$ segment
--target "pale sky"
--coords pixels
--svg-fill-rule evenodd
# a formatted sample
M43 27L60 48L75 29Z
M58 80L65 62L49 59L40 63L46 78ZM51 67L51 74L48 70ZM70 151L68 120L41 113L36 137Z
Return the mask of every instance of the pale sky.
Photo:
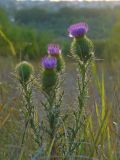
M54 2L57 1L55 2L62 1L120 1L118 0L49 0ZM36 0L39 1L47 1L45 0ZM17 0L20 1L27 1L25 0ZM33 1L37 1L35 0L30 0Z
M52 1L85 1L83 0L49 0ZM119 1L117 0L85 0L88 1ZM46 0L42 0L44 1Z

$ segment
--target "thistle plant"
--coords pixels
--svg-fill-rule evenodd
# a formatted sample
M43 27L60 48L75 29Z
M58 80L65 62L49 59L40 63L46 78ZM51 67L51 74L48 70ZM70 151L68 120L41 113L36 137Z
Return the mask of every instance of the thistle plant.
M85 140L84 129L85 131L85 124L86 120L85 111L86 103L88 95L88 80L89 82L88 73L90 64L94 54L94 49L92 41L86 36L86 34L88 30L88 25L85 23L76 23L78 24L71 25L68 30L69 34L69 36L73 38L73 40L71 46L71 52L76 61L78 66L77 68L78 78L77 82L78 88L78 96L77 107L73 114L74 119L74 123L73 126L68 129L68 131L69 147L68 151L74 155L78 154L81 152L82 144Z
M57 44L49 44L48 47L48 55L49 55L56 58L57 62L57 64L56 68L58 72L61 72L64 67L64 63L63 58L61 52L60 46Z
M42 59L43 72L42 73L42 88L45 99L44 103L43 101L42 104L43 106L46 114L48 125L49 126L44 125L43 130L44 128L44 132L48 135L46 136L50 138L47 139L48 144L48 148L51 148L51 152L50 155L51 159L55 159L51 157L55 157L57 155L58 145L57 146L58 138L58 131L60 127L61 123L60 122L60 116L61 118L60 111L61 104L62 102L63 92L60 92L60 85L59 76L56 68L57 66L57 59L54 57L49 56L51 57L46 57ZM51 145L52 143L52 147Z
M42 76L43 74L42 79L42 86L45 91L48 92L50 91L52 87L54 87L57 81L57 74L56 70L57 62L56 58L52 57L44 57L42 60L43 71Z
M73 40L71 46L71 52L74 57L80 59L78 60L82 62L80 63L88 63L88 62L90 59L94 54L94 47L92 42L86 35L86 34L88 30L88 25L85 23L81 22L81 23L74 24L72 25L68 28L69 36L73 38Z
M34 121L35 117L34 118L35 114L35 107L32 102L32 81L33 81L31 77L34 71L33 66L29 63L25 61L22 61L24 62L20 62L16 67L17 75L20 85L20 88L22 93L23 99L23 105L22 112L24 113L25 123L25 127L22 139L22 141L21 145L23 145L25 140L26 133L29 126L30 126L30 127L33 131L36 143L39 145L40 143L39 139L39 135L37 131L37 127Z

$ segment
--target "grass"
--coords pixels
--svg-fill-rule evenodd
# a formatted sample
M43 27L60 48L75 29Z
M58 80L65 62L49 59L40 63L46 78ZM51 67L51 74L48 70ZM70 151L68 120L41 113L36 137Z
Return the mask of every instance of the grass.
M16 52L14 47L12 43L2 31L1 29L0 31L0 35L4 40L5 41L8 43L10 49L12 54L15 55L16 55Z
M119 123L120 119L119 116L120 112L119 103L120 102L119 91L120 86L119 79L119 72L115 69L119 67L119 63L112 63L112 68L110 71L107 64L99 63L95 66L95 65L92 66L93 74L91 83L89 91L90 95L88 104L87 109L87 121L85 130L86 142L82 146L80 156L72 159L90 159L90 157L94 157L95 159L106 160L119 160L120 156L119 150L120 146L119 142L120 140L119 131L120 133ZM0 108L0 139L1 143L0 144L0 159L5 160L13 159L17 159L20 148L20 139L22 135L23 129L23 118L21 112L21 100L20 96L17 92L16 85L12 78L11 72L13 69L13 62L9 63L10 59L5 58L1 58L1 63L0 72L1 74L0 79L1 83L0 88L0 103L1 101ZM19 157L19 160L30 160L28 159L36 160L40 157L44 157L43 159L49 159L51 150L54 143L54 138L45 156L43 153L44 144L41 148L37 148L33 140L33 135L31 131L32 130L28 130L25 144L22 148L21 157ZM67 81L64 85L65 91L65 98L68 98L70 100L65 100L62 108L69 113L71 113L71 106L73 106L76 95L76 88L72 87L75 82L76 76L75 65L71 62L67 62L66 69L66 73L65 77ZM34 97L36 97L35 100L39 104L41 97L38 91L36 91ZM40 116L44 117L43 113L41 108L39 108ZM35 62L34 64L36 72L38 72L38 67ZM71 75L74 75L73 81L70 81ZM66 130L66 124L64 124L64 130ZM72 93L73 97L71 97L69 93ZM104 72L101 69L103 66ZM6 73L3 75L2 73ZM29 143L31 140L31 144Z

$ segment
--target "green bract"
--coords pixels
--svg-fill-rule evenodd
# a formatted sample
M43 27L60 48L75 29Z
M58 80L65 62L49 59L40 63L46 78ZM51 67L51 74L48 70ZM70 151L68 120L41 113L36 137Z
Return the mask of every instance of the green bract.
M59 55L51 55L51 56L56 58L57 59L57 63L56 70L59 72L61 72L64 67L64 62L63 58L61 54L57 54Z
M17 73L21 82L23 83L24 82L25 83L29 80L31 75L33 72L33 66L29 63L25 61L21 62L16 66Z
M49 92L49 88L50 89L56 84L57 80L57 74L55 69L45 69L43 72L42 82L43 88L44 89Z
M92 41L86 36L82 36L84 37L79 37L78 39L78 37L73 39L73 41L71 45L71 51L74 56L78 56L82 62L83 61L85 63L93 56L94 52L94 47Z
M64 62L62 56L59 56L57 59L57 67L56 68L58 72L62 71L62 70L64 66Z

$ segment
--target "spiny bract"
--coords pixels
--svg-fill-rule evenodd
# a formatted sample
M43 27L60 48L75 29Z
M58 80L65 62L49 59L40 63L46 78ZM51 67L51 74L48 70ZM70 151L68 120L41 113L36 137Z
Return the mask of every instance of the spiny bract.
M71 45L71 51L74 56L78 56L82 62L83 61L85 63L93 56L94 52L94 46L92 42L87 36L85 36L78 38L74 38L74 39Z
M32 76L33 70L34 70L32 65L26 61L22 61L24 62L21 62L16 66L16 70L18 75L21 82L27 82L30 78L31 74Z

